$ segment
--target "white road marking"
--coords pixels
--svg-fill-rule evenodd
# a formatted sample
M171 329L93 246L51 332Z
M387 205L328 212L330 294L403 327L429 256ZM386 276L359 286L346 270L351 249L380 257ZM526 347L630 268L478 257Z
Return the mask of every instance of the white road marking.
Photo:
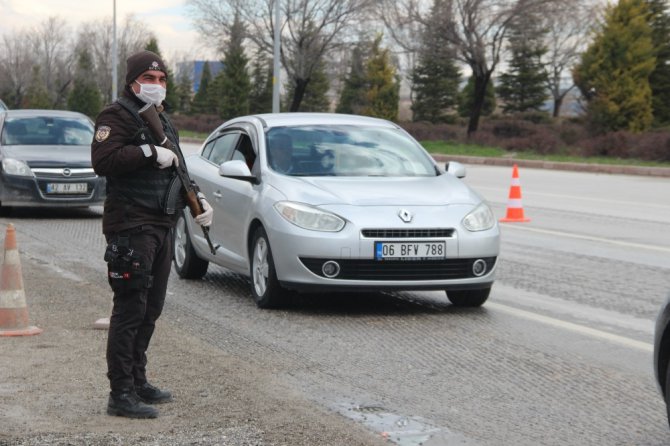
M519 230L533 232L550 235L559 236L597 242L610 244L634 248L645 249L670 253L670 248L666 247L642 244L595 237L583 235L550 230L529 227L527 226L519 226L515 224L508 224L502 223L500 224L506 228L511 228Z
M532 312L519 309L505 305L492 302L487 302L486 307L512 315L570 331L592 337L601 339L646 352L653 352L653 345L622 336L591 328L558 319L540 315Z

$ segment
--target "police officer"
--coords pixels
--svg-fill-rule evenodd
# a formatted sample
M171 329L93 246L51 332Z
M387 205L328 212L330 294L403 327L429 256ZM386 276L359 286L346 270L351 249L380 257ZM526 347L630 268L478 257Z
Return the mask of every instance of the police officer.
M183 155L160 146L140 117L139 110L149 104L156 107L166 136L178 146L178 134L163 111L168 76L166 66L159 56L149 51L141 51L127 58L126 86L118 100L105 108L96 119L94 139L91 146L92 161L95 172L107 179L107 192L102 222L104 234L108 244L104 258L108 265L108 280L114 293L112 315L110 319L106 357L111 391L109 396L107 414L135 418L155 418L159 412L151 405L173 400L170 391L159 389L148 382L146 372L147 357L146 352L158 318L163 308L173 252L173 241L171 233L179 213L185 208L182 194L167 194L179 179L174 168L184 162ZM211 225L213 212L203 195L198 194L204 211L196 217L196 223L205 226Z

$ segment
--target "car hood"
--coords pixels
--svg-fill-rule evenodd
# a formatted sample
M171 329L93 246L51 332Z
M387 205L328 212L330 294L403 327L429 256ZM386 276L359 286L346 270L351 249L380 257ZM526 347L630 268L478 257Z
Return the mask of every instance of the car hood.
M87 145L78 146L48 145L38 145L34 146L2 146L2 157L12 158L26 162L31 167L91 167L91 148Z
M447 173L436 177L364 177L360 178L352 177L282 177L278 184L273 184L290 200L304 202L316 205L323 205L342 204L363 206L368 205L382 206L387 205L426 205L431 206L449 204L475 204L482 201L481 197L460 180Z

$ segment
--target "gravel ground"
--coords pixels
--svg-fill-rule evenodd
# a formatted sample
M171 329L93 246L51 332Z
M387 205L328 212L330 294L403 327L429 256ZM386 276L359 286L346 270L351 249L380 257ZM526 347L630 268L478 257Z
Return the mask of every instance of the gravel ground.
M176 397L174 402L158 406L161 415L155 420L133 420L106 415L108 389L105 360L106 331L92 329L93 322L109 313L111 294L105 282L91 283L70 277L52 265L22 255L23 280L31 323L44 330L40 335L21 337L0 337L1 376L0 383L0 445L291 445L371 445L389 444L382 438L357 424L306 400L273 376L271 364L253 368L234 356L181 331L166 317L160 319L149 352L149 379L156 385L170 389Z

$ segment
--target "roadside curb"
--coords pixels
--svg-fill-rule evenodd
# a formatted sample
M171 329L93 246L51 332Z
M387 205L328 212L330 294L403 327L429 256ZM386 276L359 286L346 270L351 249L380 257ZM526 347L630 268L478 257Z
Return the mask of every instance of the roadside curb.
M599 173L665 177L670 177L670 168L621 165L610 165L583 163L565 162L558 162L539 160L528 160L509 158L495 158L455 155L431 154L436 161L440 162L455 161L467 164L492 165L495 166L512 166L515 164L521 167L540 168L544 169Z

